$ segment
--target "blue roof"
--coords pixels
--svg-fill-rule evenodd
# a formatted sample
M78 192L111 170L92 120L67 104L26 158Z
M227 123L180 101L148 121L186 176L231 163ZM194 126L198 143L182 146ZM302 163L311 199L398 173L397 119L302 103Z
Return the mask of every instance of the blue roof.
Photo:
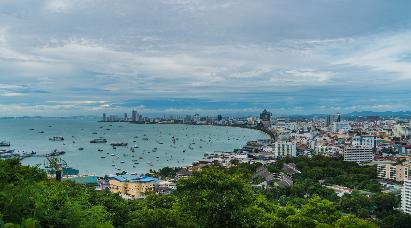
M144 176L128 175L119 175L117 176L110 176L110 178L112 178L118 181L123 182L127 181L130 182L139 182L143 183L152 182L156 182L160 181L156 178L148 176Z

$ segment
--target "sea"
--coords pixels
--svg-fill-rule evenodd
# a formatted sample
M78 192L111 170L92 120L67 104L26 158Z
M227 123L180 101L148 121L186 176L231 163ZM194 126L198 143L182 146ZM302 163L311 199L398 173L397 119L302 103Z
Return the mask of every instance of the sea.
M235 149L242 148L249 140L266 139L270 137L266 134L256 130L233 127L201 125L167 124L135 124L124 122L99 122L95 120L83 119L0 119L0 141L8 141L12 144L9 149L28 152L34 151L38 155L47 154L55 150L66 152L60 157L66 162L68 166L79 170L81 174L104 176L125 171L129 173L145 174L151 169L156 170L167 166L172 167L180 167L190 165L195 161L203 158L204 154L219 151L231 152ZM30 157L22 160L25 165L37 165L42 168L48 163L45 157ZM90 143L90 141L100 137L107 139L107 143ZM122 141L128 145L114 147L109 144ZM48 139L55 136L62 136L64 141L52 141Z

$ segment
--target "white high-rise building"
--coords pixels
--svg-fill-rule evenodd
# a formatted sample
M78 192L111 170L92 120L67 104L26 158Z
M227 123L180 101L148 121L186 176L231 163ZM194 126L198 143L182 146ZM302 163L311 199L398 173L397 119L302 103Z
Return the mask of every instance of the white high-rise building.
M372 147L375 151L377 144L377 137L372 135L363 135L361 136L357 136L353 137L352 145L357 146L367 146Z
M296 143L292 142L276 142L274 146L274 153L275 157L288 157L286 156L292 157L296 157L297 155Z
M347 147L345 148L343 156L344 156L344 161L355 162L369 162L373 161L374 154L373 153L373 148L368 146L350 146L352 147Z
M411 179L405 179L401 194L401 209L404 213L411 214Z

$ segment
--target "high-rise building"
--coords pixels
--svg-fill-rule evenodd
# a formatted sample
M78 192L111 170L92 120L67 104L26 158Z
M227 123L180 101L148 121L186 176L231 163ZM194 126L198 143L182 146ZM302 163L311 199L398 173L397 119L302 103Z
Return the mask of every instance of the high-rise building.
M265 109L264 110L260 115L260 121L262 125L266 128L270 128L272 124L271 122L271 118L272 114Z
M137 118L138 114L136 110L133 110L132 113L132 117L131 121L133 122L137 122L139 120Z
M368 146L372 147L375 152L377 144L376 136L372 135L362 135L360 136L354 136L353 138L352 145L357 146L357 145Z
M222 115L218 115L217 118L218 121L221 121L222 119Z
M276 142L274 146L274 155L276 158L291 157L296 157L297 155L296 143L290 142Z
M124 113L124 121L127 121L128 119L127 113Z
M102 121L105 122L107 121L106 113L103 113L103 116Z
M379 178L397 181L398 182L402 182L410 177L411 177L411 165L410 163L408 164L401 165L387 164L378 164L377 167L377 177Z
M326 117L326 119L325 123L327 127L332 125L333 123L337 122L341 122L341 114L339 113L335 114L329 115Z
M368 146L349 146L351 147L346 147L343 154L344 158L344 161L355 162L369 162L373 161L374 154L373 153L373 148Z
M404 180L404 183L401 194L401 209L404 213L411 214L411 179L408 179L408 178Z

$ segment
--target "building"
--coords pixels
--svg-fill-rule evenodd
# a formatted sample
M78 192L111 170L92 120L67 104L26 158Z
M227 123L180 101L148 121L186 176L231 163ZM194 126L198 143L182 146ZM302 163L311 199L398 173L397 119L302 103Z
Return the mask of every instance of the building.
M411 173L411 164L400 165L386 164L378 164L377 167L377 174L378 178L397 181L398 182L402 182L406 179L411 177L410 175Z
M133 110L132 112L132 116L131 121L133 122L137 122L138 121L137 116L138 118L138 114L136 110Z
M352 144L352 145L357 146L367 146L372 147L374 151L376 150L377 142L377 137L372 135L365 135L363 136L357 136L353 137Z
M336 113L338 114L328 115L326 118L326 119L325 123L327 127L331 126L334 122L341 122L341 115L340 113Z
M345 122L334 122L332 126L332 131L335 132L347 132L351 130L351 127L349 123L344 121Z
M218 115L217 117L217 121L221 121L223 119L222 115Z
M411 214L411 179L405 179L401 194L401 209L404 213Z
M260 122L263 126L263 127L267 128L271 128L272 123L271 122L271 118L272 114L265 109L264 110L260 115Z
M124 113L124 119L123 117L124 121L126 121L128 120L128 116L127 113Z
M124 196L134 198L144 198L145 192L154 190L155 185L158 183L158 180L159 179L147 176L125 175L119 176L109 176L109 188L111 192L115 193L119 193Z
M102 121L105 122L107 121L106 113L103 113L103 116Z
M274 146L274 157L278 158L287 157L287 156L292 157L296 157L297 155L296 143L292 142L276 142Z
M394 126L392 130L393 130L393 134L395 137L399 137L405 139L411 139L411 124L398 124Z
M364 146L349 146L351 147L346 147L343 154L344 158L344 161L355 162L369 162L373 161L374 154L373 153L373 149L372 147Z

